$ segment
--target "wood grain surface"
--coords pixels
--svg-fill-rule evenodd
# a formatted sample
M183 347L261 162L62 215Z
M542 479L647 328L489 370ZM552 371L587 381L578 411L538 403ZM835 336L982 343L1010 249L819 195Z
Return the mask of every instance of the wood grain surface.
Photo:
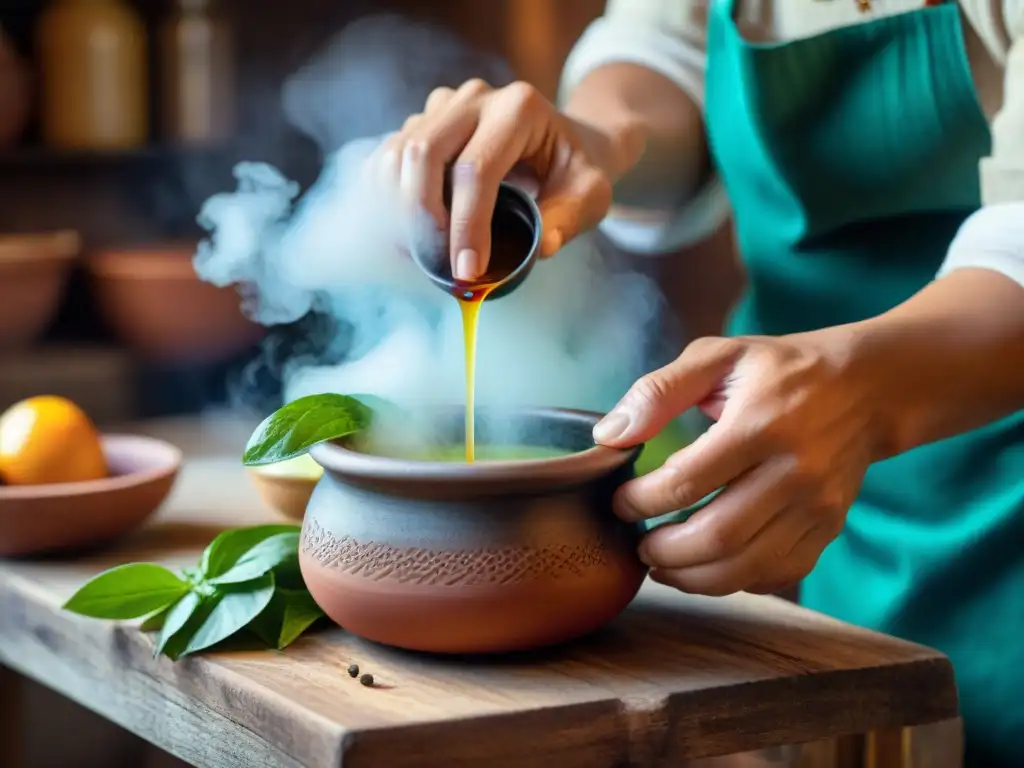
M190 455L177 489L153 525L111 550L70 560L0 562L0 662L49 686L196 766L448 766L608 767L677 765L684 760L956 718L957 706L951 664L937 652L842 624L774 598L741 595L725 599L697 598L648 584L627 613L604 631L571 646L544 653L496 659L440 659L399 652L369 644L336 629L314 633L282 653L254 649L224 651L176 663L152 657L152 639L129 626L93 621L61 612L60 603L91 575L118 563L148 559L176 567L194 563L205 544L224 526L256 524L275 518L260 503L236 457L250 424L167 422L138 430L169 437ZM363 687L344 672L351 662L376 676L377 687Z

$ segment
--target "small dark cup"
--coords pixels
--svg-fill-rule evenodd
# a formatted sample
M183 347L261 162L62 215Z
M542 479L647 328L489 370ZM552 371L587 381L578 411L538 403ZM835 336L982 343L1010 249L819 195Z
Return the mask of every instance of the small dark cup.
M304 519L299 562L309 592L328 616L348 631L372 641L416 651L477 654L535 649L585 635L615 618L633 599L648 571L636 554L641 528L615 518L610 504L615 489L634 476L633 465L641 449L617 450L594 444L590 433L600 414L556 409L540 409L514 413L515 445L552 447L574 452L553 458L467 463L421 462L370 455L336 443L319 444L310 453L326 470L314 492ZM480 443L500 444L501 420L482 410L477 422ZM438 420L440 438L456 443L462 433L461 409L453 409Z
M486 285L496 285L486 295L485 300L493 300L507 295L519 287L532 270L538 256L542 232L540 211L531 195L513 184L501 182L491 223L492 250L488 273L479 281L467 282L457 280L453 277L449 255L446 250L426 252L421 248L413 248L412 253L413 260L434 284L455 297L470 300Z

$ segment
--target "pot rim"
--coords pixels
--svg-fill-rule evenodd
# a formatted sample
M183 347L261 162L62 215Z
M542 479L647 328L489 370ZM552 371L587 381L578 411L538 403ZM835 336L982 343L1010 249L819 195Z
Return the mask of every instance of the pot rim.
M537 492L548 488L572 486L605 476L634 462L643 448L643 444L626 449L616 449L596 444L583 450L551 458L512 460L482 460L472 463L413 460L380 456L360 452L341 443L332 441L319 444L310 448L310 456L329 473L359 484L396 486L410 485L482 490L487 489L504 492L512 483L524 492ZM573 423L591 430L604 415L598 412L552 407L510 409L509 413L520 418L536 418Z

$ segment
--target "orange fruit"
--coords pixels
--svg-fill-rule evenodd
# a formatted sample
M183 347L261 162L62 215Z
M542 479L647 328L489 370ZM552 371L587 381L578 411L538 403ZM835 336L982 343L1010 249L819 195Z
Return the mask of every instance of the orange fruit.
M18 402L0 415L0 480L9 485L33 485L93 480L107 477L108 471L99 434L89 417L74 403L64 398L53 396L38 396Z

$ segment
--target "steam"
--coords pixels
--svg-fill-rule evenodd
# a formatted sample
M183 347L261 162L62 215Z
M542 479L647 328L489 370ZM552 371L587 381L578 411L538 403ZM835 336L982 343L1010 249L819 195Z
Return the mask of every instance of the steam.
M407 254L411 247L439 247L438 233L425 214L409 211L394 188L368 173L367 157L386 136L383 130L377 136L352 138L327 155L319 179L305 194L277 169L262 163L240 163L234 170L238 188L207 199L198 220L211 236L201 244L194 262L199 277L216 285L245 284L243 311L264 325L279 325L318 315L327 319L303 349L274 364L280 367L286 401L310 394L329 392L368 394L386 398L413 412L424 412L424 406L464 403L464 353L461 318L456 301L429 282ZM619 271L605 259L593 238L583 237L564 248L555 258L538 264L523 285L512 294L484 305L481 313L477 367L477 402L480 407L557 406L604 411L612 406L638 374L649 367L649 339L660 309L660 293L647 277ZM395 89L408 113L420 108L428 92L412 93L405 82ZM408 47L389 52L410 67ZM432 39L437 33L429 27L415 27L419 35ZM375 98L388 99L388 91L377 83ZM377 24L408 23L384 16Z

